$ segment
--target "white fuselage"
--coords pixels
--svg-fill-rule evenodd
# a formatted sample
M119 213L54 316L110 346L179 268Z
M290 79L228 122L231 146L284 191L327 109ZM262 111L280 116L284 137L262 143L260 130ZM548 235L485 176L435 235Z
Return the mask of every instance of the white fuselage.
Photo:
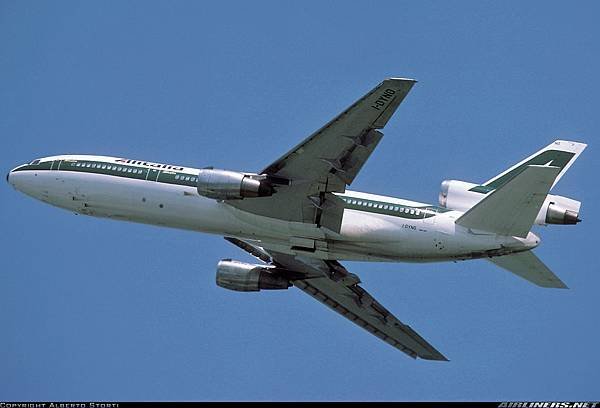
M531 233L524 239L468 230L454 223L463 212L450 211L421 203L389 197L349 191L339 195L347 204L339 234L308 224L289 222L244 212L224 202L200 196L192 182L199 169L99 156L68 155L40 158L41 168L26 165L15 168L6 178L19 191L52 205L82 214L190 230L257 241L266 248L292 254L296 253L325 259L376 261L398 261L421 262L468 259L499 255L531 249L539 244L539 238ZM173 177L182 178L189 177L184 186L170 179ZM315 248L312 252L300 249L306 242ZM102 174L112 167L116 167L114 174ZM164 182L160 182L163 173L170 178ZM135 175L125 171L132 168ZM414 217L415 212L423 218ZM379 211L378 206L387 209ZM86 163L96 167L86 167Z

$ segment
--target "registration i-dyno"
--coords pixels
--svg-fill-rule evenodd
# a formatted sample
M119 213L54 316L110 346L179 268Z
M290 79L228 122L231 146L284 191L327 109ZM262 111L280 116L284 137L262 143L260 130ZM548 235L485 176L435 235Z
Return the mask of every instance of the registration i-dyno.
M260 263L250 264L230 259L221 260L217 265L216 284L235 291L283 290L294 286L323 303L338 313L411 357L432 360L447 360L444 356L411 328L399 320L360 285L360 278L340 264L342 260L384 262L429 262L485 259L539 286L550 288L566 288L565 284L531 252L540 242L540 238L530 231L533 225L559 224L566 225L579 223L580 201L549 193L586 147L584 143L558 140L482 184L448 180L442 182L438 205L347 190L384 135L380 132L416 82L409 79L391 78L385 80L332 120L257 174L205 167L201 169L114 157L83 155L60 155L36 159L9 172L6 179L14 188L34 198L79 214L165 226L220 235L233 244L257 258Z

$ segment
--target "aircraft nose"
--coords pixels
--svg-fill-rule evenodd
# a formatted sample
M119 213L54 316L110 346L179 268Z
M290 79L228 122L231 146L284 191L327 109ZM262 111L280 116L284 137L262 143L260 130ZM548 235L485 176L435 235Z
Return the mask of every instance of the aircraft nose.
M9 184L18 189L18 182L21 178L17 176L20 174L15 175L15 170L16 170L23 166L23 165L14 168L8 171L6 175L6 179Z

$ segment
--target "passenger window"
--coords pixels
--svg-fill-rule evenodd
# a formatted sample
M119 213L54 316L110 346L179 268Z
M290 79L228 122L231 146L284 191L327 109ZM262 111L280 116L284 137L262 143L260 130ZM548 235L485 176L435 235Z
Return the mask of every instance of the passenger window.
M411 209L410 212L410 214L414 215L415 213L414 209Z
M398 205L397 207L396 205L394 208L395 211L398 211L399 209Z
M179 175L175 175L174 179L175 177L175 180L179 180Z
M416 215L419 216L420 214L420 210L416 210Z
M130 173L132 172L132 169L131 168L127 168L127 172Z
M189 181L190 177L188 176L186 176L185 179L185 181Z

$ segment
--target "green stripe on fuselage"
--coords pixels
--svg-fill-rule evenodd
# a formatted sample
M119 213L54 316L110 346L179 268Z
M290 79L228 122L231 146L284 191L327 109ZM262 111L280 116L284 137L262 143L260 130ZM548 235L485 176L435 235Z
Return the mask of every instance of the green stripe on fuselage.
M438 213L450 211L448 209L432 206L423 206L419 207L387 202L340 195L339 197L345 202L344 208L354 210L392 216L415 220L433 217Z
M197 187L197 176L171 170L160 170L146 167L91 160L57 160L43 162L33 165L29 164L18 167L13 171L38 170L56 170L88 173L133 179L192 187ZM339 195L344 202L344 208L347 209L392 216L408 219L415 220L433 217L438 213L451 211L445 208L434 206L413 206L368 199Z

